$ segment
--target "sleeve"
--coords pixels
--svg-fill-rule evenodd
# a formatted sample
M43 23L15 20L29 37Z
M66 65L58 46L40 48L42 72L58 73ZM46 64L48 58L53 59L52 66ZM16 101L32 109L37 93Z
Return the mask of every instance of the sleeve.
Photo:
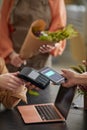
M8 72L8 69L6 68L4 59L0 57L0 74L3 74Z
M49 31L55 31L59 29L64 28L66 25L66 12L64 0L54 0L56 1L52 0L49 0L50 9L51 9L52 20L50 26ZM61 43L57 43L55 49L50 53L54 56L61 55L63 52L66 46L66 40L62 41L59 42Z
M18 89L14 92L7 90L0 89L0 102L6 107L4 108L10 109L16 106L21 100L25 102L26 104L27 102L27 96L26 98L27 88L24 86L26 85L20 85L22 86L18 87ZM8 71L5 65L5 63L4 59L0 57L0 74L4 74L9 72Z
M4 58L4 59L7 58L8 55L13 51L12 42L10 38L9 30L8 26L9 20L9 16L11 9L11 8L13 4L13 0L3 0L2 6L0 12L0 56Z

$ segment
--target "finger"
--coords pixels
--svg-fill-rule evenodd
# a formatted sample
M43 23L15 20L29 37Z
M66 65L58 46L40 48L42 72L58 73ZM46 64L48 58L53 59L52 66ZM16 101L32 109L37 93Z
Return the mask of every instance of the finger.
M23 81L15 76L12 75L10 78L9 82L17 84L22 84L20 85L24 84L24 81Z
M14 84L10 83L7 83L7 88L5 88L11 91L15 91L16 87L17 88Z
M48 45L42 45L41 47L45 49L47 46Z
M54 49L56 47L53 45L54 46L50 45L45 46L49 49Z
M61 69L62 72L66 73L67 71L67 69Z
M16 83L17 82L10 81L8 84L9 87L15 89L16 89L21 85Z
M46 45L44 49L44 47L40 47L40 51L43 53L46 53L52 51L52 47L47 47Z
M36 88L36 86L31 84L29 87L30 90Z
M21 72L18 71L10 74L14 75L12 76L16 76Z
M43 49L39 49L39 52L44 54L45 53L49 52L48 51Z
M26 83L25 86L29 89L32 84L30 83Z
M22 60L21 59L18 55L14 60L13 62L15 66L16 65L18 67L20 67L24 61Z
M36 90L40 90L40 88L35 86L34 90L35 89Z
M10 87L5 89L13 92L16 91L14 90L16 89Z
M44 51L47 49L41 46L39 50Z

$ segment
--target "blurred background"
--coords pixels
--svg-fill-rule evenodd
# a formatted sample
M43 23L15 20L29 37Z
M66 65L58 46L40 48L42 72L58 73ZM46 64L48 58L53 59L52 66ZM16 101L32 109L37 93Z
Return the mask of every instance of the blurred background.
M86 22L87 18L87 0L65 0L67 15L67 24L73 24L74 28L78 30L79 34L79 36L78 37L71 40L69 40L67 41L67 45L65 50L63 54L59 57L54 58L53 56L52 62L54 66L59 68L59 71L61 67L68 68L73 65L76 65L82 63L82 60L86 59L86 54L87 38L87 26Z

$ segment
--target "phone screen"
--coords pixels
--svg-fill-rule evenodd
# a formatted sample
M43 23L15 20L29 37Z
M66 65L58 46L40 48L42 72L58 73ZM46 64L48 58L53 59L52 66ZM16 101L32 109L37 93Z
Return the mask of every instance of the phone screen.
M49 67L46 67L42 69L41 68L40 73L44 75L52 81L57 84L64 81L64 77L56 71Z

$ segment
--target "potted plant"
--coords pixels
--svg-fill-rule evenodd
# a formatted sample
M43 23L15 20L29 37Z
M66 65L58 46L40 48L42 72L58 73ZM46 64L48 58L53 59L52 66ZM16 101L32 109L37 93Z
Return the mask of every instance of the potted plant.
M87 110L87 86L77 86L78 95L79 94L84 96L84 110ZM75 72L80 73L85 73L87 71L87 67L85 63L85 66L84 64L80 64L76 66L71 66L71 70L72 68Z

